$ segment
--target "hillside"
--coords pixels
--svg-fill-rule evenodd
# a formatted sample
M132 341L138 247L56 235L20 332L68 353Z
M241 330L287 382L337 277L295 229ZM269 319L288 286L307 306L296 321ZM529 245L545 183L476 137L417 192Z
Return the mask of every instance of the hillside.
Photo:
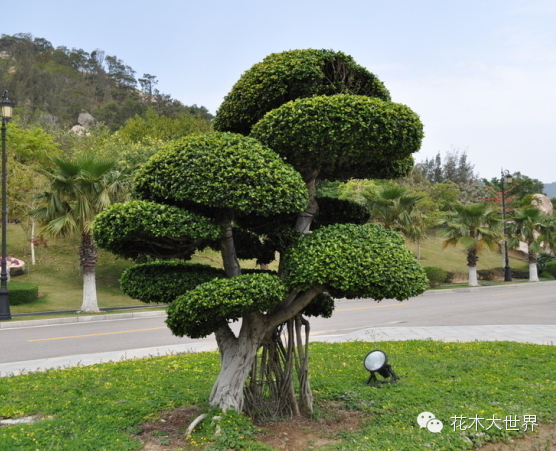
M188 106L155 88L158 83L156 75L146 74L138 78L134 69L127 65L115 55L107 55L102 49L95 49L89 52L82 49L59 46L55 48L47 39L34 37L30 34L20 33L13 36L3 34L0 39L0 87L9 91L11 100L16 102L17 112L25 122L37 122L46 125L59 125L66 128L76 124L79 114L85 112L92 114L97 121L103 121L113 132L122 126L126 120L138 114L142 114L150 107L155 109L159 114L170 117L185 114L198 115L211 121L212 117L205 107Z

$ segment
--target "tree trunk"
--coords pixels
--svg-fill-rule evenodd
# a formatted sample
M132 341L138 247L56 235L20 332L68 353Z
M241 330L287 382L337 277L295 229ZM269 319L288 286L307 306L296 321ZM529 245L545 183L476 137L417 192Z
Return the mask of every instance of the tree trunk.
M477 270L476 266L469 266L469 286L479 286L477 275Z
M233 234L231 220L230 218L225 218L222 222L223 233L220 244L221 246L221 253L224 267L227 277L234 277L240 275L241 271L236 252L233 238Z
M530 251L528 256L529 262L529 281L532 282L538 282L539 280L538 275L537 258L535 253Z
M318 209L318 205L315 199L315 181L319 171L314 171L303 175L303 177L309 192L309 197L310 201L307 207L304 211L299 214L296 222L295 229L300 232L304 235L308 233L313 219Z
M468 249L467 256L467 262L469 269L469 286L479 286L477 276L477 269L476 267L478 259L477 249Z
M35 220L31 215L30 219L31 223L31 241L30 239L31 247L31 264L34 265L36 264L35 247L35 229L36 225Z
M83 273L83 300L80 312L100 312L97 299L95 269L98 256L96 246L93 241L91 234L87 232L82 232L82 240L80 248L80 263Z
M227 325L217 330L216 335L221 357L221 370L210 395L209 404L214 407L218 407L224 411L231 409L242 412L244 403L244 389L246 381L257 355L257 351L261 344L266 331L266 323L261 314L253 314L248 317L244 317L242 326L239 335L236 337Z

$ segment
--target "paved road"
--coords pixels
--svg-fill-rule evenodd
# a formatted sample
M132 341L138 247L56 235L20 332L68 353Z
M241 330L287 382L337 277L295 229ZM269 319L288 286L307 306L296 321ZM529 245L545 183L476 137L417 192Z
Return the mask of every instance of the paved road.
M312 340L335 341L358 339L373 341L424 338L455 341L484 340L512 340L543 344L556 344L556 281L532 284L511 284L502 286L442 291L430 291L423 295L401 303L394 300L385 300L380 303L367 299L353 300L339 300L333 317L329 319L313 318L311 322ZM35 322L0 322L0 342L3 350L0 354L0 376L23 371L91 363L175 352L216 349L213 336L200 340L173 337L165 325L163 312L149 312L145 314L123 314L98 321L99 317L85 318L95 320L76 323L51 324L62 320L47 320Z

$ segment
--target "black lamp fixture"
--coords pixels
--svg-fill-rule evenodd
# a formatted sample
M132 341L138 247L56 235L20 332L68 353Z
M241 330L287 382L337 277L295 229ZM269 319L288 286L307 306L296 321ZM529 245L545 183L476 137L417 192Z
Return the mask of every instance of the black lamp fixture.
M1 236L2 240L1 249L0 291L0 320L10 320L11 317L7 284L8 275L7 274L7 257L6 253L7 233L7 188L6 179L7 181L6 168L7 163L6 154L6 133L7 129L6 124L11 120L13 113L13 104L8 97L8 91L4 90L2 97L1 108L2 121L1 132L2 153L1 166L1 189L2 195L1 204L1 225L2 231Z
M507 170L501 169L501 186L502 208L503 234L504 232L504 281L508 282L512 281L511 273L511 269L509 265L508 244L506 237L506 204L504 182L508 184L512 183L513 179L509 171Z
M395 382L399 379L388 362L388 358L385 352L378 350L374 350L367 354L364 360L364 367L370 372L370 376L366 384L375 386L381 383L391 383ZM383 377L390 380L385 381L379 381L376 376L376 372Z

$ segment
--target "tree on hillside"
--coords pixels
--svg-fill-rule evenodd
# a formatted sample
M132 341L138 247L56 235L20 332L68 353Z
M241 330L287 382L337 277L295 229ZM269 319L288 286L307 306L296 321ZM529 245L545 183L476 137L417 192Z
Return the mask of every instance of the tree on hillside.
M113 132L122 126L126 120L145 112L149 104L138 87L134 69L127 65L118 56L108 55L100 49L96 49L89 53L82 49L61 46L54 48L50 42L43 38L35 38L29 33L20 33L13 36L5 35L0 36L0 52L4 53L0 61L0 85L17 94L18 103L17 108L23 123L40 122L43 126L55 124L66 129L74 125L80 113L89 112L99 121L104 122ZM213 118L204 107L187 106L154 88L157 82L155 75L145 74L139 81L141 87L158 113L170 117L180 114L188 114L209 119Z
M397 176L412 168L411 154L419 149L423 128L417 116L408 108L391 102L382 82L344 54L330 51L300 50L271 55L245 72L221 105L214 123L219 132L183 137L152 157L137 173L135 192L142 200L108 208L95 219L94 235L100 247L134 259L142 255L187 260L195 249L219 246L224 267L220 274L181 262L155 262L130 269L124 276L126 291L147 302L170 302L167 324L177 336L203 337L215 333L221 357L221 371L210 395L210 404L225 409L266 409L278 416L312 412L312 404L308 373L308 356L302 333L308 324L307 315L331 315L334 296L406 299L424 291L428 284L424 273L398 235L378 225L333 224L319 216L319 227L309 234L319 206L315 194L315 181L320 177L330 180L346 180L352 177ZM248 255L266 263L280 254L280 273L252 273L241 268L240 259ZM151 289L154 274L170 291ZM235 335L229 323L241 319L240 331ZM299 398L295 396L294 376L299 380ZM282 341L282 331L292 338L285 346ZM186 229L179 217L190 218ZM217 240L206 236L217 233ZM195 226L203 220L206 226Z
M510 238L507 245L511 248L518 248L520 242L525 242L528 247L529 281L534 282L539 281L537 266L537 255L544 250L548 251L554 243L549 224L549 217L535 206L526 207L515 209L507 226Z
M480 204L454 205L453 210L445 213L443 218L439 222L440 234L446 238L443 244L443 248L460 244L465 248L467 257L467 264L469 268L469 286L478 286L477 271L477 263L480 253L485 247L494 250L503 238L502 234L499 230L501 225L500 212L496 209L492 209L487 203Z
M95 216L113 202L123 200L128 191L125 176L111 172L115 162L96 158L93 153L73 159L59 157L54 159L56 170L42 172L49 180L50 188L40 196L44 201L44 205L30 214L43 224L41 234L56 238L79 237L80 241L79 254L80 264L83 274L83 302L80 310L84 312L99 312L96 291L95 269L97 260L97 249L91 233L92 223Z
M409 193L407 189L398 185L386 186L377 191L372 190L363 192L366 201L366 205L370 212L373 221L378 221L385 227L400 232L408 239L416 243L418 247L418 253L417 258L420 258L420 241L426 237L426 231L428 224L427 217L419 205L426 195L417 195Z
M537 179L530 178L529 176L522 174L519 171L512 174L511 195L515 203L521 201L525 196L535 194L544 194L544 183ZM492 178L490 181L484 180L485 184L493 188L499 193L502 188L502 183L500 178ZM506 189L510 189L507 183L503 183ZM530 204L530 201L526 202Z
M466 151L461 152L457 149L446 152L443 160L439 151L433 159L427 159L417 165L418 169L424 178L433 183L439 183L452 182L461 185L472 184L476 182L477 177L474 171L474 166L468 162Z

